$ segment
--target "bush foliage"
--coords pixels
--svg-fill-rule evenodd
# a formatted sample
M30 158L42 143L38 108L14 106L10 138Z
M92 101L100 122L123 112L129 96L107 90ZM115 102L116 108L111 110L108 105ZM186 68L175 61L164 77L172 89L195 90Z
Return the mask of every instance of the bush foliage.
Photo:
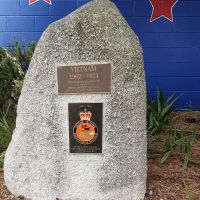
M3 161L5 152L10 142L12 135L13 130L15 126L16 113L16 109L18 101L21 91L25 74L35 49L35 43L31 42L25 49L21 48L20 44L15 40L14 48L9 50L4 48L0 47L0 167L4 166L3 165Z
M14 50L10 51L0 47L0 109L1 111L6 108L9 107L9 114L12 113L15 115L16 111L16 106L20 95L23 82L26 70L27 70L29 64L35 48L35 44L33 43L29 43L28 47L26 49L22 50L19 43L15 41Z

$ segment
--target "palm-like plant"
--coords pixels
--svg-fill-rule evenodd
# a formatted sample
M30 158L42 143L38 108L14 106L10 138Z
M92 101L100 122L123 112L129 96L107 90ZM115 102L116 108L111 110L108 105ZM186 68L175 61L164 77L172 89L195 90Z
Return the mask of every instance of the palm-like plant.
M151 100L148 102L147 109L147 125L148 131L152 133L153 135L157 133L163 126L168 125L171 123L169 115L172 111L171 108L177 99L178 98L174 98L175 94L175 93L170 96L165 102L163 95L163 94L159 89L157 92L157 102L153 100Z

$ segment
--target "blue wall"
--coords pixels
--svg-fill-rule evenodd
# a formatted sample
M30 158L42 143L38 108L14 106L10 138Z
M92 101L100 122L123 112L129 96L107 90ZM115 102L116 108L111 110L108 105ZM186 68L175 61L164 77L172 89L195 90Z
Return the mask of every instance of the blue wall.
M188 108L191 104L193 109L200 109L200 0L179 0L173 9L174 13L174 21L173 23L163 18L161 18L150 24L150 19L152 8L149 0L113 0L117 5L128 22L138 35L144 51L145 66L148 92L149 97L155 96L155 92L158 88L162 89L167 96L176 91L178 95L182 95L176 104L176 108ZM13 46L13 36L24 45L29 41L33 40L37 41L48 24L65 16L88 1L84 0L52 0L51 6L41 0L29 7L28 0L0 0L0 44L5 47Z

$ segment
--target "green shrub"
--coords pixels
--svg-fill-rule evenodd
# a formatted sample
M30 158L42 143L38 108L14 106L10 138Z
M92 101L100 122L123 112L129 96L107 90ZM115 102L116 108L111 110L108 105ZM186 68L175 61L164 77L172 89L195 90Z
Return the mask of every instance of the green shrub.
M15 41L14 46L14 55L20 64L23 70L25 71L27 70L32 57L36 46L35 42L30 42L27 47L23 50L22 49L19 42Z
M15 110L15 106L17 103L20 93L22 84L24 77L24 72L23 72L21 67L16 58L12 56L12 54L5 50L1 48L0 54L1 52L0 59L1 57L0 64L0 110L3 110L4 107L8 107L8 105L12 105L10 107L10 111L11 109Z
M28 47L26 49L22 50L19 43L15 41L14 50L13 52L9 52L9 51L0 47L0 110L3 110L4 107L8 107L9 104L10 112L8 113L12 113L14 116L16 112L16 107L21 91L25 74L26 69L27 69L29 64L35 48L35 44L34 43L30 43Z
M24 79L25 73L29 65L32 56L35 49L35 43L31 42L27 48L23 49L17 41L15 41L14 50L8 50L0 47L0 168L3 168L3 163L5 152L11 140L13 130L15 129L16 109L17 105Z

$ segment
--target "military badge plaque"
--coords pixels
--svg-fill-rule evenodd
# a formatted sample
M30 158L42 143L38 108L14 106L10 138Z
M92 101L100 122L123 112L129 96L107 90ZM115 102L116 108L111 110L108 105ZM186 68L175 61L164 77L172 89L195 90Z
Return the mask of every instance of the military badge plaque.
M74 94L91 93L110 93L111 91L111 78L112 74L111 71L111 63L105 63L107 64L101 63L97 64L93 63L95 64L86 64L66 65L62 65L57 67L57 77L58 95Z
M102 153L102 123L103 107L103 103L70 103L68 104L69 124L69 137L70 153Z

